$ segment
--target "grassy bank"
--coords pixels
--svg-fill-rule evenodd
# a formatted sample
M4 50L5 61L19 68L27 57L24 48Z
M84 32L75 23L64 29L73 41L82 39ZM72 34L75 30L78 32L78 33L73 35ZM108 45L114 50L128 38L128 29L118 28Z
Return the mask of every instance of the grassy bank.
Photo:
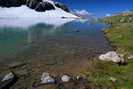
M118 15L120 16L115 16L107 17L99 20L104 22L111 25L109 27L104 29L105 34L106 32L106 36L109 40L109 41L113 47L115 47L117 52L127 54L133 54L133 17L132 15L122 16Z
M95 84L95 88L93 89L133 89L133 69L132 71L133 65L133 60L129 60L128 63L128 65L124 66L120 66L117 64L116 63L100 61L96 59L94 59L94 61L91 66L88 71L90 71L87 74L88 78L93 81L93 84ZM116 80L112 80L113 77Z
M127 65L120 66L117 64L110 62L105 62L97 60L94 60L94 63L92 63L92 68L91 66L88 75L88 77L93 80L94 80L95 84L97 85L99 89L133 89L133 59L130 59L126 58L130 55L133 55L133 16L131 15L124 16L120 15L118 16L113 16L100 19L99 20L99 21L104 22L110 25L102 31L106 32L105 33L105 35L108 39L108 40L113 47L115 47L117 52L119 53L126 54L125 57L128 63ZM112 81L112 77L114 80L116 81Z

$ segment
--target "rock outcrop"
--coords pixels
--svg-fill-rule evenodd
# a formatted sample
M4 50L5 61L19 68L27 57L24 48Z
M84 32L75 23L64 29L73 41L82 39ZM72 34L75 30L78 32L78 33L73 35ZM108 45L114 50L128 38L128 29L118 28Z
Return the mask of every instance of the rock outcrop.
M53 5L48 2L40 2L40 4L39 2L35 8L36 11L43 12L47 10L52 10L53 9L54 11L55 7Z
M29 8L34 9L35 9L38 3L43 1L41 0L26 0L26 4Z
M56 7L60 8L67 12L70 12L68 8L66 8L68 7L63 4L58 2L56 2L54 3Z

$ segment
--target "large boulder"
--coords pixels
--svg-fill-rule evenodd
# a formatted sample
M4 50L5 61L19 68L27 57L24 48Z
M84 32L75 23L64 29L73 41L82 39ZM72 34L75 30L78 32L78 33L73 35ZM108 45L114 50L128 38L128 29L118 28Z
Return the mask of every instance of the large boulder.
M99 58L101 60L106 61L110 61L118 63L122 62L120 63L124 63L124 59L118 54L114 51L110 51L105 54L100 55Z
M35 9L36 11L43 12L47 10L54 10L55 8L51 3L47 2L42 2L38 3L38 4Z
M69 9L67 8L68 7L63 4L58 2L56 2L54 3L56 7L60 8L67 12L69 12Z

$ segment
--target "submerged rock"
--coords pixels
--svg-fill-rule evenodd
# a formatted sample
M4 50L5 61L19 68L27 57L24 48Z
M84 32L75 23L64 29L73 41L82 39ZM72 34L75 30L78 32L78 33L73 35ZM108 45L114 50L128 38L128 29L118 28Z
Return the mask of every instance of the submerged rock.
M9 89L15 82L16 84L17 78L14 74L14 73L11 72L7 72L0 75L0 89Z
M3 79L1 81L3 82L14 78L15 77L13 73L11 71L9 74L5 75Z
M63 75L61 78L62 81L65 82L69 82L71 78L71 77L67 75Z
M99 58L101 60L106 61L110 61L114 62L119 63L119 62L124 63L124 58L120 57L115 51L111 51L109 52L108 52L105 54L100 55Z
M44 84L55 83L55 80L48 74L50 73L44 72L42 75L41 80L41 84Z

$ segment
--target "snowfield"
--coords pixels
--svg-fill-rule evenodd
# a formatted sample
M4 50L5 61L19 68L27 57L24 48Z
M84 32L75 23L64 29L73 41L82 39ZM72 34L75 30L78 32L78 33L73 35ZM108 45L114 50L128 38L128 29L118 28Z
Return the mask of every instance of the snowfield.
M29 17L51 17L49 18L54 17L63 17L74 18L78 18L78 17L70 13L66 12L65 11L61 9L56 7L55 10L51 10L43 12L38 12L32 9L28 8L29 7L22 5L24 6L18 7L13 7L9 8L3 7L5 8L1 7L0 8L0 18L14 18Z
M80 18L76 16L63 10L60 8L56 7L53 1L49 0L43 0L43 2L48 2L52 4L55 8L55 10L49 10L48 12L48 10L44 12L38 12L33 9L31 9L25 5L23 5L19 7L9 7L11 8L4 7L0 7L0 26L3 27L7 26L16 27L26 27L26 28L30 26L34 25L38 23L43 23L51 25L54 25L56 27L60 26L73 20L76 18ZM67 17L63 19L62 17Z

